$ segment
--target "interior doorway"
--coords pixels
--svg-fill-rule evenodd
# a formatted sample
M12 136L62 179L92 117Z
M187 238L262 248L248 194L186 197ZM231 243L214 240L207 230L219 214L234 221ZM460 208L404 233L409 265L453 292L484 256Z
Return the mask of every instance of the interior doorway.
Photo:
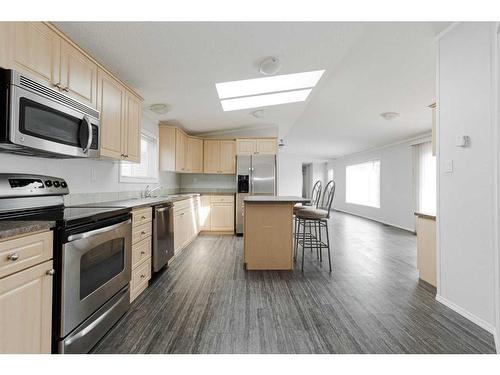
M312 163L306 163L302 164L302 197L305 198L310 198L311 194L312 182Z

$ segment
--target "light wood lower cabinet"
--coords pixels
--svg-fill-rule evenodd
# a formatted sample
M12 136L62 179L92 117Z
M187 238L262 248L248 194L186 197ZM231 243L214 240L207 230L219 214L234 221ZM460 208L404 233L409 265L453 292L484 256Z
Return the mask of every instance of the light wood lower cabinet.
M201 231L211 232L234 232L234 195L202 195L200 201L199 216L198 216L200 228Z
M137 208L132 211L132 272L130 284L130 302L134 301L147 287L151 278L152 258L152 208L148 206L145 208Z
M0 353L51 353L52 297L53 270L52 253L52 232L43 232L0 241L0 257L2 261L0 265Z

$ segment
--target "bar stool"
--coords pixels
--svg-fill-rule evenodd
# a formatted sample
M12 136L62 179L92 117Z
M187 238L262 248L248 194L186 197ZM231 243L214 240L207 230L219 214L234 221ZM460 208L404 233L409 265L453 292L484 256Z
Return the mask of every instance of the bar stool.
M308 203L304 203L301 205L295 205L293 209L294 221L294 260L296 259L298 238L297 237L298 226L297 213L298 212L304 209L310 208L317 209L320 201L321 196L322 184L321 180L318 180L313 186L311 197L311 201ZM312 235L310 226L308 227L309 231L306 236Z
M302 246L302 272L304 265L304 254L306 248L314 249L315 247L319 254L320 262L322 262L322 249L326 248L328 251L329 271L332 272L328 222L331 207L335 193L335 182L332 180L327 184L323 193L323 198L319 207L315 209L312 208L299 210L296 214L297 225L296 240L296 246ZM306 228L311 228L314 227L316 235L306 235ZM324 227L326 234L325 242L322 238L322 230Z

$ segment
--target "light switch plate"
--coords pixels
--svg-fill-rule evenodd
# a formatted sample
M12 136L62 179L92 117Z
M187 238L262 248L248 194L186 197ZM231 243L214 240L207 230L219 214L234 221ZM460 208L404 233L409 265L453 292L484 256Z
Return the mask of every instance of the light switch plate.
M444 172L447 173L453 173L453 160L446 160L444 163Z

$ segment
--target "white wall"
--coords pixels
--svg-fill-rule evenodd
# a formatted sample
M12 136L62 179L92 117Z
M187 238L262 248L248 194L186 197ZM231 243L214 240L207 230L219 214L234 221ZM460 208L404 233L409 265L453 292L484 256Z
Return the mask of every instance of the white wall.
M302 163L312 163L313 184L318 179L321 179L324 183L326 176L326 162L322 160L311 159L310 157L292 154L287 152L280 151L278 157L278 194L284 196L302 196Z
M412 145L420 139L413 139L408 141L370 151L355 154L336 159L328 164L327 169L333 167L336 190L333 206L336 209L365 217L415 232L415 190L413 166L413 152ZM375 159L380 159L380 208L370 207L347 203L345 202L346 192L346 175L345 166ZM429 109L429 120L431 120L431 113Z
M496 128L494 107L495 51L495 29L492 23L461 23L444 34L439 41L438 74L438 115L439 189L438 216L439 256L438 299L489 330L493 330L495 322L495 279L496 225ZM455 147L455 137L462 134L470 136L471 141L470 148ZM453 160L453 173L445 173L445 163Z
M131 191L140 190L144 188L147 184L127 183L119 183L119 162L100 160L78 159L53 159L39 158L0 153L0 172L31 173L61 177L67 181L71 193L85 193L108 192ZM180 180L176 173L162 172L160 175L160 183L167 188L178 188ZM151 133L158 135L158 129L157 122L143 115L143 128Z

